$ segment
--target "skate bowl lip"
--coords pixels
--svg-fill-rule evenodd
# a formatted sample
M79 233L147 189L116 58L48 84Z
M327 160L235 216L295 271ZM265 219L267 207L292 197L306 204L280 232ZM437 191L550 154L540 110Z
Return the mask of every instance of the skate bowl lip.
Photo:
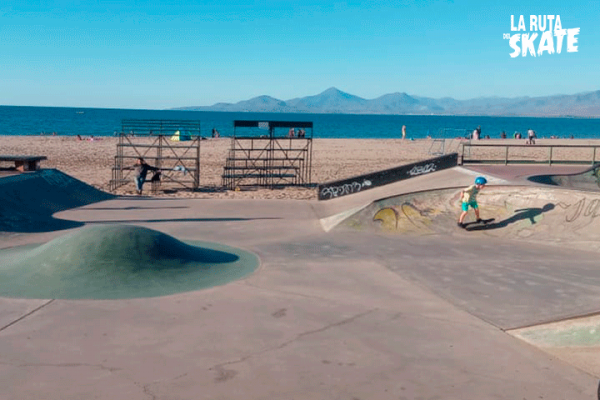
M320 219L325 231L329 231L347 219L369 207L379 202L390 200L395 198L431 194L446 191L463 189L467 187L463 185L457 185L455 186L439 187L412 191L386 196L372 200L357 207L349 208L339 213ZM588 193L590 192L579 189L562 187L558 186L542 187L518 183L516 184L486 185L486 193L494 189L525 188L533 190L569 191L580 191Z
M501 190L513 189L516 193L523 189L534 191L573 192L582 192L582 194L590 194L590 191L582 189L555 185L545 187L518 183L516 184L487 185L479 194L485 196L486 193L496 189L503 189ZM435 193L453 190L461 190L467 187L463 185L457 185L455 186L450 186L419 190L387 196L375 199L359 207L352 209L352 211L359 212L372 205L378 202L389 200L395 198L411 196L425 195L429 193Z
M592 171L596 170L600 168L600 162L598 162L582 171L570 173L554 174L547 174L531 175L527 177L527 181L539 184L547 185L549 187L557 187L565 189L574 190L579 190L583 191L590 192L600 191L600 183L599 185L599 189L595 190L583 187L571 186L562 185L558 183L553 181L552 178L557 177L573 177L582 176Z

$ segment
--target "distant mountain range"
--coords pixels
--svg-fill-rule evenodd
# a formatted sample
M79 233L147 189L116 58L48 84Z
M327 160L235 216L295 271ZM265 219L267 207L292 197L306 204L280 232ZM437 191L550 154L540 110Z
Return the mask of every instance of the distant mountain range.
M181 107L176 109L183 110L241 112L323 113L364 114L438 115L519 116L545 117L550 116L585 117L600 117L600 90L570 95L559 95L540 97L521 97L515 98L485 97L466 100L457 100L449 97L438 99L408 95L404 93L391 93L369 100L344 92L332 87L317 95L291 99L285 101L264 95L236 103L218 103L211 106Z

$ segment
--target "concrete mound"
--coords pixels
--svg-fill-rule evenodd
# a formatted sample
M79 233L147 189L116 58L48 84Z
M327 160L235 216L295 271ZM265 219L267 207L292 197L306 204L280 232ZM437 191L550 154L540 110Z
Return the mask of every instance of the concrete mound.
M226 283L243 277L255 270L258 265L258 259L250 253L214 243L185 243L161 232L137 226L109 225L83 228L38 246L24 246L0 251L0 296L32 298L97 299L109 299L159 296L209 287Z
M478 196L482 219L494 218L494 221L486 225L474 226L468 231L458 228L456 224L460 211L460 194L461 188L426 191L391 197L376 201L344 220L336 229L357 229L373 232L403 235L432 235L436 234L465 235L482 235L532 241L544 244L567 244L571 247L600 251L600 229L598 225L600 214L600 194L581 191L524 186L495 186L485 188ZM466 222L473 221L475 215L471 210Z
M81 227L82 223L57 219L51 217L54 213L114 198L111 194L106 193L57 170L47 169L31 173L15 175L0 178L0 195L2 207L0 209L0 232L32 233L37 232L46 232Z

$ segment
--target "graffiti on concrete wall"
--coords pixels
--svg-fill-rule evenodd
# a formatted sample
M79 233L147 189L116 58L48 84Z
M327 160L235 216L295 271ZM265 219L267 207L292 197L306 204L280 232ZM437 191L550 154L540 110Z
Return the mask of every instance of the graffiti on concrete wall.
M593 219L600 216L600 199L589 199L583 198L573 203L566 203L562 202L558 204L561 208L565 210L565 221L569 223L574 222L580 220L581 217Z
M417 165L408 171L408 174L412 176L416 176L425 174L436 171L436 164L434 163L429 163L425 165Z
M400 205L396 206L382 208L375 212L373 216L373 221L379 223L382 229L390 231L396 231L406 233L412 232L425 233L433 233L432 224L433 226L433 218L441 213L441 211L433 208L420 208L409 202L405 202Z
M329 199L342 196L349 194L360 192L364 188L371 186L371 182L368 180L363 180L363 183L355 181L341 185L337 186L332 186L324 187L319 193L319 198L325 199Z

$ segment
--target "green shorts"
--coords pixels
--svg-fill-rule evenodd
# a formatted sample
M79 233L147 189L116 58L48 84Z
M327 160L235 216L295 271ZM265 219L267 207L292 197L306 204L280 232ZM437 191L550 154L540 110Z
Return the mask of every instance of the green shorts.
M471 201L469 202L462 202L462 210L466 212L467 211L468 211L469 206L474 209L478 209L478 206L477 201Z

